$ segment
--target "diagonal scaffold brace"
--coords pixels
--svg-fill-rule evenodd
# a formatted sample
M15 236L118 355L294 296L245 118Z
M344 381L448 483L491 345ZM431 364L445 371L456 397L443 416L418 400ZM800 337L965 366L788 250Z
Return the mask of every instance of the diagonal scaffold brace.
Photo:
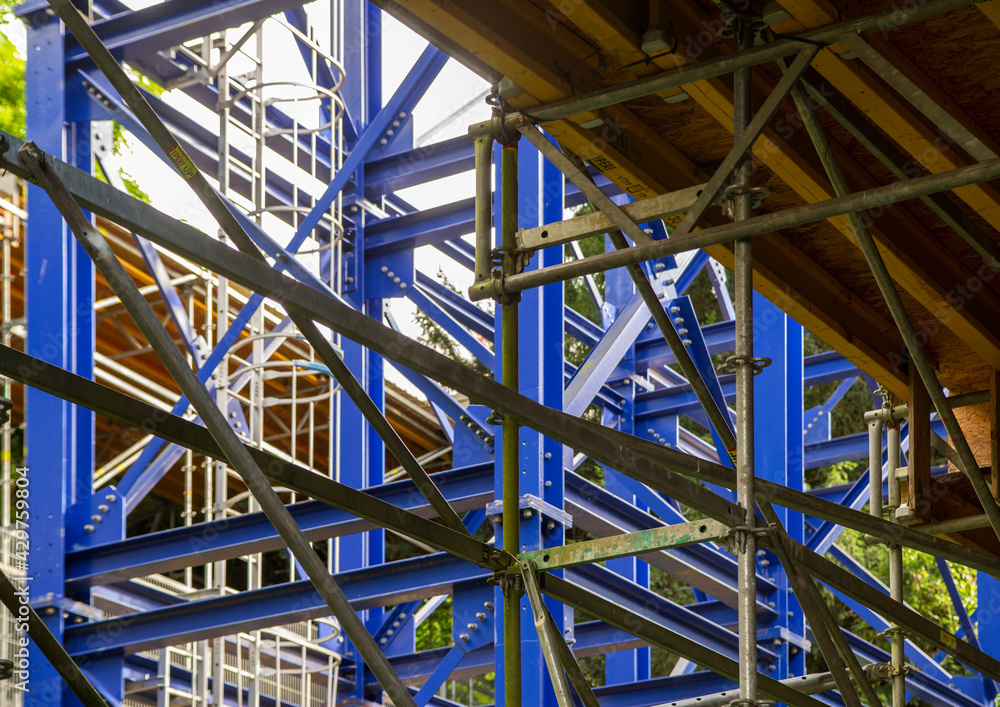
M67 0L50 0L50 4L102 72L122 97L162 152L170 158L175 168L241 252L265 263L263 256L237 218L189 157L77 9ZM417 487L448 526L458 532L469 533L460 518L381 413L331 345L323 337L313 322L299 311L290 311L290 317L370 423L413 480Z
M55 669L84 707L110 707L110 703L105 699L59 642L33 608L27 603L26 598L4 571L0 569L0 600L17 622L26 615L27 634Z
M211 395L201 383L146 300L142 295L100 232L90 224L63 184L46 164L45 155L31 142L21 148L22 157L64 218L68 226L131 316L168 371L188 398L222 449L229 464L238 472L266 515L301 565L333 615L337 618L380 683L397 705L416 707L412 697L334 579L261 470L229 425Z

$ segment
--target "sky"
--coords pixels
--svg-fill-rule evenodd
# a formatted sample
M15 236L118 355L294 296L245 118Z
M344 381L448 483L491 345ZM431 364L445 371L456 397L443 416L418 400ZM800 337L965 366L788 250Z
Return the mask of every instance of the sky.
M482 98L490 88L488 84L454 60L450 60L413 112L413 134L423 145L465 134L469 124L487 119L490 111ZM122 168L150 197L155 206L176 218L183 219L209 234L216 233L216 223L179 177L137 140L129 138L126 154L110 159L112 169ZM392 95L427 44L425 40L383 12L383 55L382 68L383 102ZM288 33L269 22L265 27L263 43L264 81L307 81L300 57ZM428 184L401 190L398 195L421 210L473 196L474 192L473 172L467 172ZM471 282L472 274L432 247L418 249L416 256L417 269L434 276L441 270L450 281L462 289ZM177 90L163 95L164 100L181 109L214 131L218 130L218 117ZM329 46L328 0L321 0L307 5L316 36L324 46ZM394 299L389 309L408 335L416 336L418 332L413 315L416 308L406 299ZM0 30L17 46L21 56L25 55L26 36L23 26L16 20L0 26ZM264 229L282 244L290 238L291 230L272 217L266 217ZM294 115L297 110L315 113L316 102L286 103L278 106ZM305 90L275 88L270 96L290 98L305 96ZM248 59L234 59L229 68L234 75L253 68ZM144 0L126 0L135 9L155 3ZM391 375L391 379L413 390L399 375ZM232 30L230 36L241 36L245 27ZM233 145L241 145L239 136L233 136ZM249 146L249 137L241 143Z

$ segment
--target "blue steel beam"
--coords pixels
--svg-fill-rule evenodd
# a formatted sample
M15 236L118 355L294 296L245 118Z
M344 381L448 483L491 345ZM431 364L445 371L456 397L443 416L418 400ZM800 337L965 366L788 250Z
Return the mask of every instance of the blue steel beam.
M702 645L735 660L738 655L738 635L696 614L686 607L682 607L600 565L579 565L566 571L565 579L636 613L652 619L681 635L698 638ZM777 656L769 649L758 646L757 660L767 664L777 661Z
M422 211L370 222L366 226L366 245L369 255L376 255L395 250L408 250L422 246L435 244L469 234L474 231L474 197L465 199Z
M70 525L68 515L75 504L79 508L91 503L94 459L94 413L29 387L25 387L25 461L32 491L29 541L34 547L28 575L29 600L56 606L65 595L63 560L66 546L80 530ZM94 292L95 284L94 267L67 228L57 209L42 189L29 184L24 286L27 331L24 349L29 354L89 379L93 377L95 342ZM40 50L26 53L25 103L27 132L41 149L91 174L91 125L87 122L69 123L62 88L64 31L59 18L42 14L26 24L27 44ZM33 642L29 648L31 699L42 704L61 704L63 680ZM63 610L39 611L47 627L59 641L67 622ZM37 76L50 80L31 80Z
M867 433L857 433L820 442L815 442L806 446L806 468L815 468L844 461L862 459L868 455L868 440ZM931 429L939 435L945 435L943 423L936 419L931 421Z
M672 388L659 390L636 395L636 419L651 418L659 415L672 414L688 414L700 410L700 406L689 385L683 385ZM805 374L804 383L806 387L858 375L857 367L839 354L832 352L810 356L805 359ZM735 402L735 376L729 375L720 379L727 402Z
M649 331L640 336L636 343L636 352L637 364L643 368L664 366L676 363L676 359L663 340L662 336L658 336L656 331ZM735 340L735 323L730 321L724 321L702 327L702 332L710 353L714 355L734 350Z
M433 244L436 249L467 269L470 273L474 271L474 247L469 244L460 238Z
M414 282L446 312L474 333L479 335L489 341L493 341L495 335L492 316L457 293L449 289L425 273L418 270Z
M299 7L304 4L303 0L216 0L210 4L198 0L172 0L94 22L92 26L106 47L120 60L138 59L220 31ZM66 66L72 69L91 64L88 56L72 35L67 34L65 42Z
M878 579L852 557L835 545L830 548L830 557L841 564L861 581L866 583L888 596L890 592ZM905 643L905 655L910 660L922 671L946 681L950 679L951 675L921 649L907 639ZM831 592L862 619L878 632L882 632L890 628L890 624L878 614L836 590L831 588Z
M237 557L249 553L281 549L283 544L268 520L259 512L217 522L212 521L129 538L119 542L84 548L68 553L66 558L67 588L78 591L90 586L111 583L155 572L166 572L207 562ZM482 508L492 497L492 481L489 465L482 464L433 474L433 479L445 496L459 512ZM302 529L313 540L337 537L375 528L373 524L317 501L306 501L291 505L289 509ZM434 515L411 481L405 480L366 489L368 493L395 506L429 517Z
M563 408L566 413L576 416L582 415L592 402L611 374L617 367L639 333L644 330L651 315L640 295L635 294L625 305L605 332L601 339L573 375L563 392Z
M216 636L221 636L303 620L329 616L329 610L306 579L256 590L168 607L121 619L113 619L78 625L75 631L66 633L65 647L73 656L88 655L121 648L130 653ZM443 553L339 573L337 579L348 598L357 610L381 607L447 593L457 583L488 578L486 570Z
M364 167L366 197L373 200L390 193L413 186L426 183L471 170L474 166L473 144L465 135L386 156L376 155L369 158Z
M461 295L452 291L423 272L417 271L415 283L444 310L463 325L488 340L493 341L495 335L492 318L489 314L466 299ZM599 325L593 322L566 305L564 323L566 333L581 342L592 347L599 341L604 331Z
M110 651L138 652L186 642L273 626L328 615L328 610L305 579L232 595L173 605L133 615L78 625L66 630L65 647L72 656L97 656ZM337 578L347 596L357 610L391 605L451 592L456 584L489 579L489 571L442 553L435 554L339 573ZM599 566L567 569L565 579L606 596L610 596L637 611L655 614L654 619L661 624L734 657L738 640L734 634L688 609L675 604ZM766 662L774 659L774 654L766 648L758 648L759 658Z
M432 300L421 292L419 288L413 287L408 289L407 296L418 308L422 312L429 317L471 353L481 363L489 368L493 368L494 358L493 352L471 334Z
M574 525L598 537L635 532L663 526L664 522L629 502L569 471L566 475L566 509L574 517ZM734 557L708 544L699 544L643 556L646 561L731 606L736 606L737 596L736 587L737 565ZM761 577L758 586L758 612L773 619L774 613L768 606L769 596L777 589Z
M906 680L908 698L916 697L935 707L984 707L984 703L954 688L954 677L946 673L937 677L919 669L907 675ZM843 631L851 648L862 663L887 663L892 661L889 653L851 633Z

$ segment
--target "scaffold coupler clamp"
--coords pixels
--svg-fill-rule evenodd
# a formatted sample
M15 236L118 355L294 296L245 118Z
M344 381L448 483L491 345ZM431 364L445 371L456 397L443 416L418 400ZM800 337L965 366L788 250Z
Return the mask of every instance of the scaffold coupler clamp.
M503 267L505 260L509 259L514 265L514 274L518 274L524 271L530 260L532 251L519 251L501 246L491 250L491 274L490 287L492 291L492 298L501 305L508 305L521 301L521 292L509 293L505 287L505 280L508 274Z
M886 640L890 640L897 635L905 639L907 636L907 632L902 627L896 626L892 626L877 634L877 638Z
M725 550L734 556L738 554L746 551L747 541L751 534L758 540L773 534L777 528L776 524L772 524L749 527L746 524L732 527L729 533L725 538L724 543Z
M733 206L735 198L746 194L750 194L752 199L752 204L751 208L754 210L758 209L766 198L770 196L770 191L767 187L753 186L749 187L737 184L731 184L722 190L721 194L713 203L721 207L728 218L733 219L734 217Z
M718 373L723 374L735 373L738 366L751 365L752 367L754 376L759 375L767 367L771 365L772 359L768 357L751 357L743 355L734 355L727 358L723 364L718 368Z
M499 586L503 595L508 598L523 596L525 589L520 563L516 559L511 565L503 570L495 572L493 578L493 582Z
M905 675L915 671L913 667L907 664L897 665L887 662L882 662L878 663L872 663L864 666L863 670L870 681L874 683L891 679L899 675Z
M499 84L492 86L492 91L486 102L493 107L491 118L492 131L495 142L502 146L511 146L518 142L521 136L520 132L513 126L508 123L517 121L508 121L508 115L513 112L507 100L499 95ZM527 121L522 114L521 122L526 124Z
M773 707L776 705L776 701L771 699L748 699L738 698L728 702L728 707Z
M749 24L755 35L760 35L768 26L763 16L751 16L742 12L726 11L724 14L722 23L716 31L718 37L730 39L735 38L737 25L742 24Z

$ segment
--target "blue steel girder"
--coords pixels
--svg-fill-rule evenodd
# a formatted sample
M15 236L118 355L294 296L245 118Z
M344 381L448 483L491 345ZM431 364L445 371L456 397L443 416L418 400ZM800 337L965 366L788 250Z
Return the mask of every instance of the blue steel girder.
M383 220L368 222L366 229L366 247L371 255L402 249L410 250L422 246L431 245L458 238L474 231L474 197L465 199L422 211L388 218Z
M445 311L416 287L412 287L407 291L407 296L418 308L422 312L442 328L472 354L481 363L489 368L493 368L494 354L490 349L471 334Z
M629 302L621 309L600 340L577 369L564 390L563 408L566 413L576 416L582 415L590 405L611 374L617 367L639 333L644 330L651 315L640 295L635 294Z
M667 414L687 414L699 410L700 406L689 385L682 385L636 395L636 420ZM810 386L858 375L857 367L839 354L831 352L813 355L805 358L804 386ZM735 402L735 376L723 376L720 380L727 402Z
M216 0L210 4L196 0L172 0L141 9L119 14L93 23L92 27L107 48L121 61L136 60L222 30L235 27L305 5L302 0ZM72 35L67 35L65 40L66 64L70 69L91 65L89 57ZM33 6L43 3L26 3ZM23 11L31 12L26 6Z
M830 557L843 565L861 581L868 584L888 596L890 590L856 560L834 544L829 551ZM910 660L922 671L943 680L950 680L951 674L907 638L905 642L905 655ZM890 624L878 614L836 590L831 588L831 592L862 619L878 632L882 632L890 628Z
M206 562L237 557L248 553L280 549L283 545L277 533L263 514L258 511L222 521L211 521L125 539L119 542L81 549L66 555L66 583L69 590L76 591L95 585L112 583L154 572L166 572ZM460 512L482 508L492 497L491 474L486 463L434 474L433 479L450 503ZM373 528L373 524L317 501L305 501L288 506L290 511L302 529L313 540L337 537ZM366 492L381 500L421 515L432 515L432 511L408 479L370 488Z
M906 679L908 699L916 697L935 707L984 707L983 699L978 699L954 688L956 676L945 673L932 674L922 670L917 670L907 675ZM847 631L843 631L852 650L862 663L886 663L891 661L890 653Z
M329 610L312 588L308 580L300 580L227 596L175 604L129 616L127 620L116 618L76 625L66 631L65 648L73 656L95 655L118 650L133 653L216 636L228 635L327 615ZM338 582L356 609L381 607L452 592L460 584L476 581L486 582L490 575L488 571L443 553L434 554L338 573ZM598 565L569 568L564 575L568 581L605 596L613 596L625 606L652 616L653 620L683 635L694 638L734 659L738 642L734 634L686 607L682 607ZM758 657L767 663L774 659L774 653L762 647L758 649Z
M465 136L459 136L436 143L388 155L373 155L365 164L364 168L366 197L374 201L386 194L471 170L474 166L473 143Z
M575 526L599 537L640 531L663 526L664 521L574 473L566 473L566 510L572 514ZM737 564L734 557L708 544L699 544L648 555L643 558L651 564L733 607L737 605L736 579L737 575ZM775 612L768 605L775 588L761 576L758 586L758 613L763 617L773 618Z
M450 258L470 272L474 272L474 247L464 240L460 238L435 244L433 245L437 250Z

